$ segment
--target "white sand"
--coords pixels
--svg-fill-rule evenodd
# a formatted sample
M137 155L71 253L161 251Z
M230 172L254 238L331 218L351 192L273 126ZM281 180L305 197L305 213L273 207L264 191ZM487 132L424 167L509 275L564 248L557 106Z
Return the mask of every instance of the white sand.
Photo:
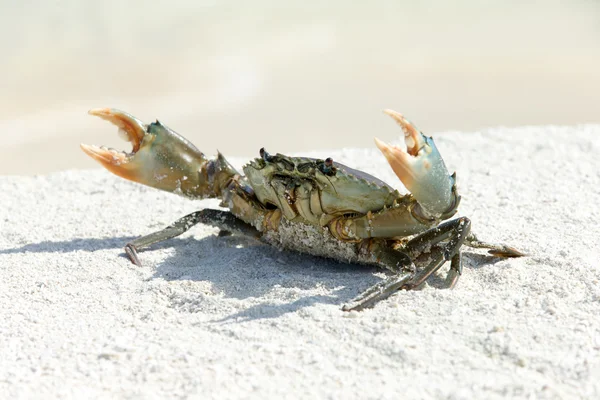
M464 251L465 272L455 291L427 288L420 291L402 292L362 313L342 313L339 306L382 277L377 270L284 252L237 237L218 238L214 228L199 226L182 237L142 253L143 268L134 267L123 255L122 245L133 237L151 232L196 209L215 205L214 201L194 203L178 197L122 181L104 171L71 171L36 177L0 177L0 397L13 398L367 398L598 398L600 394L600 161L600 126L533 127L435 135L450 170L457 170L463 201L459 212L472 218L474 229L483 240L507 242L531 254L527 259L495 260L478 251ZM370 148L317 153L369 171L389 182L397 184L382 156Z

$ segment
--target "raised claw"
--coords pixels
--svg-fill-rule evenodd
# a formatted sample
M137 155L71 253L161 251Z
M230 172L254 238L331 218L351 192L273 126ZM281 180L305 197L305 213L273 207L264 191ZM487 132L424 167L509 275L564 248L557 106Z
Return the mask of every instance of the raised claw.
M406 148L390 145L376 138L375 143L386 158L395 173L407 189L411 192L428 216L437 218L453 210L457 205L457 198L453 188L455 184L454 177L449 174L442 158L434 143L433 139L424 135L410 122L397 112L390 110L383 111L393 118L403 129Z
M136 175L139 175L139 167L133 160L135 154L139 151L146 132L147 126L142 122L129 114L115 109L102 108L93 109L88 112L91 115L97 116L114 124L119 128L118 132L121 137L132 144L132 151L128 153L124 151L119 152L113 149L109 149L103 146L100 147L92 145L81 144L80 146L83 151L98 162L107 169L117 175L130 180L137 181Z
M133 145L130 153L91 145L80 144L83 151L113 173L124 178L156 188L172 192L176 192L193 197L200 197L208 195L211 189L200 171L207 161L203 153L199 151L196 147L180 135L158 122L146 124L129 114L120 110L108 108L90 109L89 114L97 116L114 124L119 128L119 134Z

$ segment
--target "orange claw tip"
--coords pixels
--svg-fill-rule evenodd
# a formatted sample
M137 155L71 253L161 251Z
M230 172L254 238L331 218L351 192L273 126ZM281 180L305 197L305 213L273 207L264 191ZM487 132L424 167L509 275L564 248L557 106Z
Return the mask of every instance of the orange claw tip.
M376 145L386 158L390 161L400 159L407 163L408 159L408 155L404 149L398 146L394 146L387 143L375 137L374 140Z
M81 143L80 147L84 153L85 153L89 156L100 162L105 161L107 161L99 151L98 153L99 148L95 146L85 144Z
M393 110L389 109L385 109L383 112L391 117L400 125L404 132L405 140L407 147L407 151L411 156L417 156L419 149L424 145L422 135L418 129L409 121L401 114Z
M86 154L94 159L100 163L108 169L108 165L117 166L128 162L128 156L123 152L118 152L114 150L99 147L81 143L80 147Z
M390 153L391 149L391 146L381 140L376 137L374 137L375 144L384 155L387 159Z
M124 138L132 144L134 153L138 151L142 141L146 133L146 126L140 120L125 112L112 108L96 108L88 111L88 114L99 117L110 122L119 128L119 132L123 135Z
M105 168L114 174L128 180L140 182L140 172L138 167L135 163L131 163L131 161L127 154L110 149L103 148L91 145L81 144L80 147L85 153L98 162Z
M90 109L88 112L88 114L97 116L108 115L110 114L111 109L109 108L93 108L95 109Z
M409 132L407 131L410 126L410 124L403 115L393 110L389 109L384 109L383 112L394 119L402 128L404 130L405 134L409 134Z
M384 109L383 112L388 115L395 119L402 119L404 118L403 115L398 112L395 111L390 109Z
M374 138L376 146L378 147L387 160L390 166L394 172L406 187L409 191L416 179L412 165L412 157L400 147L390 145L377 138Z
M89 110L88 113L90 115L96 116L108 121L118 126L125 122L135 122L136 120L135 118L128 114L119 110L110 108L95 108Z

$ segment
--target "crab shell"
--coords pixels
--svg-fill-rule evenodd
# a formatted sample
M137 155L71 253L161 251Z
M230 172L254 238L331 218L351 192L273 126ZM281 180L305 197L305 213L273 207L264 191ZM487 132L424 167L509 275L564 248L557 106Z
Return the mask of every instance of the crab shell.
M395 199L399 197L399 193L384 182L370 175L336 162L332 162L330 173L321 172L325 161L316 159L289 157L277 153L269 163L261 158L255 159L242 168L258 199L262 204L275 206L281 209L287 209L296 204L300 209L304 208L314 214L338 215L347 214L365 214L370 211L392 206ZM307 204L297 204L301 202Z

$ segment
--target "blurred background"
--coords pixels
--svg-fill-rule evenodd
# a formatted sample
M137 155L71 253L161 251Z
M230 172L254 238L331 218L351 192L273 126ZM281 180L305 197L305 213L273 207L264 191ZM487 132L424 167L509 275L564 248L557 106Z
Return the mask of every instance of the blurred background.
M557 1L405 0L357 2L335 0L239 1L216 0L158 1L0 1L0 174L41 174L69 168L97 168L97 164L80 151L78 143L102 144L129 151L130 146L118 138L115 127L85 113L92 107L113 107L123 109L148 122L157 118L195 143L204 153L213 154L217 148L227 155L254 157L263 145L272 153L348 147L372 147L375 134L385 140L396 140L401 132L380 110L390 107L405 114L427 133L452 130L473 131L496 126L598 123L600 119L600 2L588 0Z

